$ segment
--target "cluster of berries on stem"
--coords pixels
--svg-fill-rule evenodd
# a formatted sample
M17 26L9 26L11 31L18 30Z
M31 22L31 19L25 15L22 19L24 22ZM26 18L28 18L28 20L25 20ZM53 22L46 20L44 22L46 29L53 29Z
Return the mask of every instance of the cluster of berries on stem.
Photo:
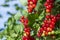
M46 0L45 4L44 5L46 8L46 12L49 13L51 12L51 10L53 7L54 0Z
M51 32L54 30L56 21L56 17L53 15L47 15L45 20L44 21L43 25L42 26L39 30L37 34L38 37L41 37L42 35L46 36Z
M28 0L28 12L31 13L36 6L38 0Z
M35 38L31 36L30 37L30 32L31 30L29 26L28 25L28 18L25 18L23 15L20 20L24 25L24 34L22 38L22 40L35 40Z

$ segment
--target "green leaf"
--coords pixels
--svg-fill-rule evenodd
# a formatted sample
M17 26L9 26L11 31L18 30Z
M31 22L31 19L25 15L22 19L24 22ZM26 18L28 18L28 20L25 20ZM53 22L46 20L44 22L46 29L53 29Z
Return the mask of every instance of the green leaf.
M55 34L60 34L60 29L59 29L55 31Z
M13 27L13 26L12 23L9 27L10 31Z
M28 14L27 10L22 10L22 16L23 14L26 18L28 15Z
M56 2L60 2L60 0L56 0Z
M46 40L53 40L49 35L47 38L46 36Z
M1 6L5 7L9 7L9 5L8 4L4 4Z
M8 25L11 25L12 19L10 17L8 20Z
M6 13L12 16L15 15L9 12Z
M3 31L4 36L5 35L7 35L7 33L8 33L6 29Z
M15 17L14 15L15 20L19 20L22 15L20 11L18 11L15 15Z
M39 38L36 38L36 40L39 40Z
M40 14L39 19L40 20L42 20L45 16L45 11L43 10L44 11Z
M4 33L0 33L0 39L2 39L4 35L2 34Z
M8 25L10 25L14 24L15 20L13 16L9 18L7 22Z
M26 0L22 1L24 0L19 0L22 5L25 6L26 6L28 1Z
M20 7L18 6L17 5L15 9L17 10L20 10Z
M17 37L18 34L15 33L11 33L11 36L12 38Z
M13 40L15 39L9 36L8 35L6 40Z
M21 34L23 31L23 25L21 24L19 25L15 25L14 28L15 32L18 33L20 32Z
M34 24L35 20L36 19L40 16L37 14L30 14L29 16L28 14L29 26L33 27L31 26Z
M39 12L37 13L41 13L43 9L44 10L45 9L44 4L45 0L38 0L37 5L35 9L37 11Z

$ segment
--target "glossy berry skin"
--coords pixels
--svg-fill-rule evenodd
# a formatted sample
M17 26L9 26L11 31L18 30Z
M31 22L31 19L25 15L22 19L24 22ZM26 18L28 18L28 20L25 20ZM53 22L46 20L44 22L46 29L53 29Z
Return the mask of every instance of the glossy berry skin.
M50 17L50 15L47 15L46 18L49 19Z
M54 0L46 0L45 4L44 5L46 8L46 12L49 13L50 13L53 7Z
M23 40L31 40L26 36L30 36L30 27L28 26L28 22L29 22L27 17L26 19L23 15L20 20L23 24L24 26L24 34L25 34L22 39Z
M43 33L46 35L44 36L48 36L48 32Z
M56 21L56 16L52 15L47 15L45 20L43 21L44 23L40 29L38 31L37 36L40 37L43 35L47 36L48 34L54 30Z
M21 21L24 25L24 27L28 27L28 22L29 22L27 17L26 19L23 15L20 20L20 23Z
M38 0L28 0L28 13L32 13L32 12L36 6Z
M26 34L27 35L29 36L30 34L30 28L28 27L23 29L25 30L24 31Z
M35 40L35 38L31 36L24 36L23 35L22 40Z
M45 7L49 5L48 4L46 1L44 5Z
M32 1L35 5L37 2L37 0L32 0Z
M37 37L41 37L41 33L37 33Z
M52 28L48 27L47 30L49 32L53 31L52 30Z
M24 25L26 25L27 27L28 23L28 19L25 19L24 21Z
M46 12L49 13L52 11L50 9L46 9Z
M32 9L28 9L28 12L31 13L32 11Z
M29 37L25 36L24 37L23 35L22 40L30 40Z

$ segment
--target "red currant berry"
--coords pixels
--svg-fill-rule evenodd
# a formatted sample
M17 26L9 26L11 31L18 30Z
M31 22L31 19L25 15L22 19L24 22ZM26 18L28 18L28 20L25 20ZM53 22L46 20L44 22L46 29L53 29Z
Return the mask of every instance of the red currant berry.
M28 12L31 13L32 11L32 9L28 9Z
M29 5L29 9L33 9L33 6L31 5Z
M47 20L44 20L44 23L47 23Z
M46 32L47 28L47 27L43 27L43 28Z
M49 5L48 4L46 1L44 5L45 7Z
M50 9L46 9L46 12L49 13L52 11Z
M52 28L53 30L54 26L55 25L50 24L50 28Z
M50 15L47 15L46 18L50 18Z
M33 3L34 2L30 1L29 4L32 5Z
M52 30L52 28L48 27L47 30L49 32L53 31Z
M22 40L29 40L29 38L25 36L24 37L23 35Z
M38 31L43 32L43 28L39 28L41 29Z
M37 33L37 36L40 37L41 37L41 33Z
M36 4L31 5L33 6L34 9L36 6Z
M43 33L45 34L46 37L48 34L48 32Z

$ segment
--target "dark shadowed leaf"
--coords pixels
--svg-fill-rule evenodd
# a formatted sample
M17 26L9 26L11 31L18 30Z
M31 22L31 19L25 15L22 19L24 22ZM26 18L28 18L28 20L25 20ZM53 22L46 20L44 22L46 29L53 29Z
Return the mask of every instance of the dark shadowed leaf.
M2 4L1 6L5 7L9 7L9 4Z

